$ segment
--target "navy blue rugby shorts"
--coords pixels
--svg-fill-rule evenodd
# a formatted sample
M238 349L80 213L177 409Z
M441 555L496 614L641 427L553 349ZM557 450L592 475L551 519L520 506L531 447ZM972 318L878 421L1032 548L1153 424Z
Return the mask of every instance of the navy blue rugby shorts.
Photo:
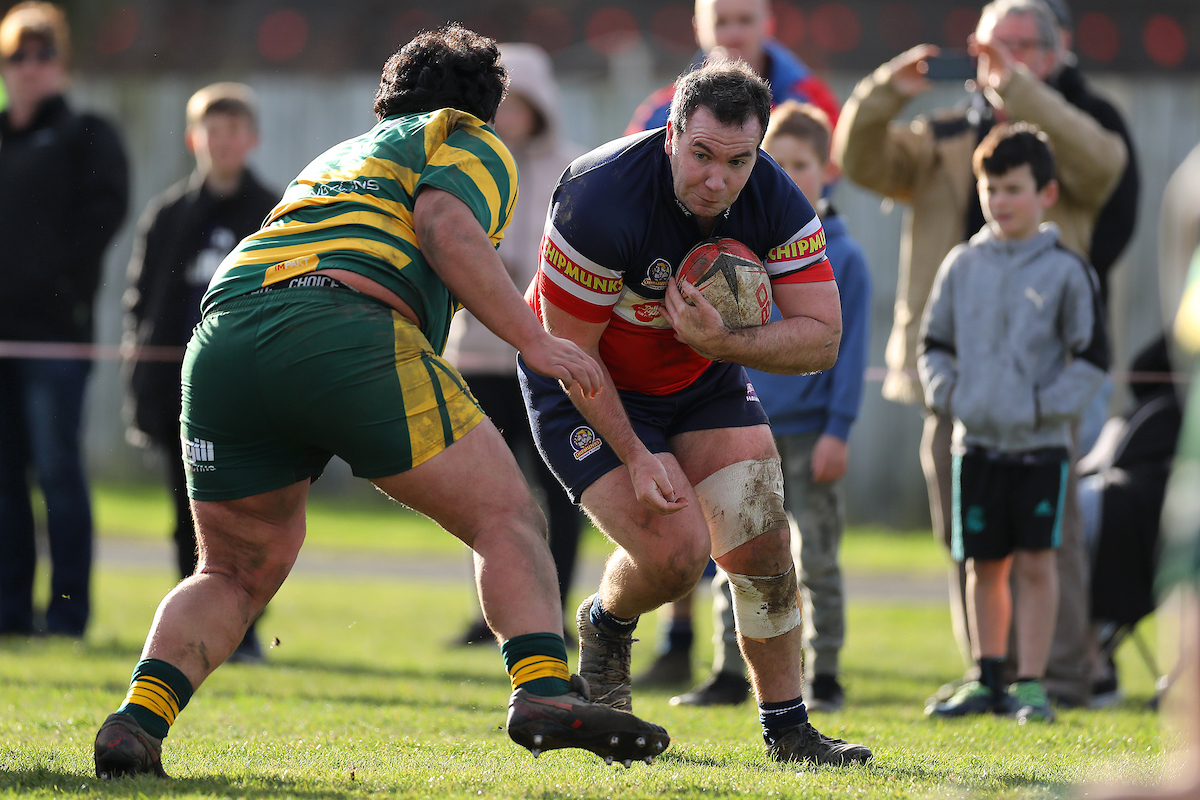
M712 364L694 383L678 393L662 396L626 391L618 392L635 432L651 453L670 452L669 440L674 436L691 431L752 426L769 423L744 368L735 364L718 362ZM588 486L613 469L623 464L578 411L558 382L532 372L518 358L518 374L534 440L544 460L576 504Z

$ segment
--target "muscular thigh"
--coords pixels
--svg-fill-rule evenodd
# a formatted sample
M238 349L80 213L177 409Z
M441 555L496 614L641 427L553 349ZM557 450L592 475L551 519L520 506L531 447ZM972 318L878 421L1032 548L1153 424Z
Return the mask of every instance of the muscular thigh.
M581 500L582 506L599 529L638 560L638 555L655 553L669 560L665 554L672 553L673 557L685 562L697 560L706 561L710 546L707 526L694 490L676 459L669 453L657 454L677 494L687 499L687 507L673 514L661 515L650 510L637 499L627 470L623 465L613 469L593 482L583 493Z
M273 491L226 501L192 501L192 509L196 524L199 559L197 572L232 575L253 592L271 594L281 585L295 561L305 536L305 505L310 481L305 480Z
M706 525L713 544L713 552L718 553L717 562L726 571L744 574L781 574L791 567L790 531L781 503L770 486L752 480L745 488L746 494L740 498L718 493L724 503L737 504L735 509L709 509ZM775 442L768 425L743 428L723 428L685 433L673 438L671 444L693 486L705 489L704 481L718 471L742 462L767 460L778 458Z
M694 486L717 471L733 464L743 461L777 458L778 454L769 426L764 424L741 428L721 428L688 432L673 437L670 441L671 450Z
M544 532L545 522L511 451L491 421L486 418L452 445L416 467L390 476L373 479L373 483L392 498L429 517L470 546L480 532L500 524L521 524Z

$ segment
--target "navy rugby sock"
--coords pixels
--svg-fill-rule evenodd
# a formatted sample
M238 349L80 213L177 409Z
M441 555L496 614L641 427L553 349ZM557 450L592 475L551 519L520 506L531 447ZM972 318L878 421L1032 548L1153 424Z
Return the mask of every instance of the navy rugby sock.
M638 617L627 619L617 617L602 607L598 593L592 603L590 614L590 621L598 628L611 634L624 635L631 635L638 622Z
M759 718L762 725L764 739L768 746L773 746L785 730L809 722L806 707L801 696L792 700L781 702L765 702L759 704Z

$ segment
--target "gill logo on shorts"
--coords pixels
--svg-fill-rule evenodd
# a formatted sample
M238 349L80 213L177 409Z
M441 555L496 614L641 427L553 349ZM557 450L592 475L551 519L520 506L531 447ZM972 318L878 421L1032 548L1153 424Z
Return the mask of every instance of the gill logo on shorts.
M746 397L747 402L761 402L757 395L752 383L747 382L746 387L747 392Z
M570 438L575 460L581 460L602 446L603 442L599 439L591 428L586 426L580 426L572 431Z
M215 466L211 463L215 461L215 455L213 442L196 438L191 440L181 439L183 455L187 467L195 471L215 471Z
M968 507L963 524L968 533L981 533L985 528L985 522L984 511L981 506L976 505Z

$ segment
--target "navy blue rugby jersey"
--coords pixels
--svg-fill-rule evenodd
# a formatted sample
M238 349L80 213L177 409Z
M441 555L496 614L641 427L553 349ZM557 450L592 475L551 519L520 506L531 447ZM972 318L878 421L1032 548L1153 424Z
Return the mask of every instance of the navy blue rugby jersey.
M600 354L618 388L656 395L672 394L693 382L711 362L676 339L662 311L667 282L689 250L706 237L695 218L675 196L663 128L614 140L578 158L563 173L550 203L538 271L526 295L538 315L545 300L585 321L609 323L600 341ZM773 286L784 283L834 280L825 252L825 233L810 203L781 168L761 150L746 186L709 235L736 239L749 247L765 264Z

